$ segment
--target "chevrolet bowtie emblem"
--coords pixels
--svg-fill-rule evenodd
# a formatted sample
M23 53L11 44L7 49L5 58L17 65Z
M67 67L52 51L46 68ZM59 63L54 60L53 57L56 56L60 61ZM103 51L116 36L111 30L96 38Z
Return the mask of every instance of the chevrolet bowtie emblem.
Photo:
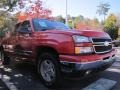
M109 46L109 42L105 41L104 44L105 46Z

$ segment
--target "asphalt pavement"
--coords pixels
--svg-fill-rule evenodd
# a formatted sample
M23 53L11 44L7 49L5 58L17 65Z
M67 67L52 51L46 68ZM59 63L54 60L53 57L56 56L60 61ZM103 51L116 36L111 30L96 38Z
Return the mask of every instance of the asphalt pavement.
M42 84L38 75L36 72L35 66L32 65L28 63L22 62L16 62L6 66L0 66L0 90L52 90L46 87ZM117 60L111 67L104 71L95 75L90 76L85 78L79 78L75 80L71 79L65 79L61 88L58 89L61 90L120 90L120 57L120 49L116 49L117 51L116 57L117 55Z

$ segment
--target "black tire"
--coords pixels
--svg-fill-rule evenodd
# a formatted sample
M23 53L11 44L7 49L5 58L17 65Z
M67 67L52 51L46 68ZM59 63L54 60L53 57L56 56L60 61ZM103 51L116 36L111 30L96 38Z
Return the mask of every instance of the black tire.
M62 78L61 77L60 65L58 61L58 58L52 54L50 53L46 53L48 52L41 54L39 57L39 59L37 65L37 70L40 77L44 85L51 88L55 88L59 86L60 86ZM48 76L49 76L49 79L52 79L50 80L46 80L48 79ZM51 64L52 67L50 67ZM52 74L50 75L47 74ZM46 63L48 64L45 64Z
M4 65L6 65L10 64L11 59L8 57L4 51L3 47L1 45L0 47L0 62Z

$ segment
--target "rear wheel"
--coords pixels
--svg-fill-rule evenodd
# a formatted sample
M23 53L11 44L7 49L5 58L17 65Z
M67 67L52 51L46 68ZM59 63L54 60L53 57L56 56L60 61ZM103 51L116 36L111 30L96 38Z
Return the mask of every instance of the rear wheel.
M38 72L43 83L48 87L55 87L59 85L60 85L61 79L61 75L60 68L58 60L53 54L48 53L44 53L40 55L39 58L38 62L37 67Z
M11 60L10 59L6 54L4 51L4 50L1 45L0 56L0 64L7 65L9 64Z

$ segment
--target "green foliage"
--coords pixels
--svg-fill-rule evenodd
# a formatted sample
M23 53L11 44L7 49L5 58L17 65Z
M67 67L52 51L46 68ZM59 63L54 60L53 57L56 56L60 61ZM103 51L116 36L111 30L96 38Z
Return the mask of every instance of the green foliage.
M5 11L0 11L0 37L3 37L5 32L9 30L10 32L13 28L13 27L17 20L15 20L17 19L13 17L15 16L13 16L7 12Z
M0 8L4 10L0 10L0 37L3 37L6 31L11 30L12 30L14 23L16 22L14 17L12 17L12 15L8 12L13 11L13 7L17 5L15 4L20 0L0 0Z
M91 19L83 17L85 16L79 15L75 17L71 17L73 16L68 15L68 26L71 28L75 28L79 29L79 27L84 27L84 25L90 27L92 28L90 29L96 29L100 28L100 23L98 19L97 18ZM62 17L62 16L59 16L55 17L56 20L61 22L65 23L65 18Z
M117 19L115 15L114 14L110 14L106 20L105 21L104 27L107 28L114 27L116 25Z
M75 24L81 22L81 20L80 16L76 16L78 17L74 17L74 22Z
M113 40L117 39L118 37L118 27L114 26L116 27L106 28L104 29L110 36L112 39Z
M74 23L72 19L68 21L68 25L72 30L74 27Z
M13 11L13 9L16 5L16 3L20 0L0 0L0 8L3 8L8 10L9 11Z
M117 21L116 25L120 28L120 13L118 14L116 14ZM119 35L120 35L120 34L119 33Z
M106 20L105 21L104 26L104 30L110 35L113 40L117 38L118 38L118 26L116 25L117 21L117 19L115 15L114 14L110 14Z
M60 15L61 16L57 16L56 19L56 20L60 22L65 23L65 19Z
M75 17L71 17L70 15L67 16L68 20L68 25L72 30L74 27L74 21Z

